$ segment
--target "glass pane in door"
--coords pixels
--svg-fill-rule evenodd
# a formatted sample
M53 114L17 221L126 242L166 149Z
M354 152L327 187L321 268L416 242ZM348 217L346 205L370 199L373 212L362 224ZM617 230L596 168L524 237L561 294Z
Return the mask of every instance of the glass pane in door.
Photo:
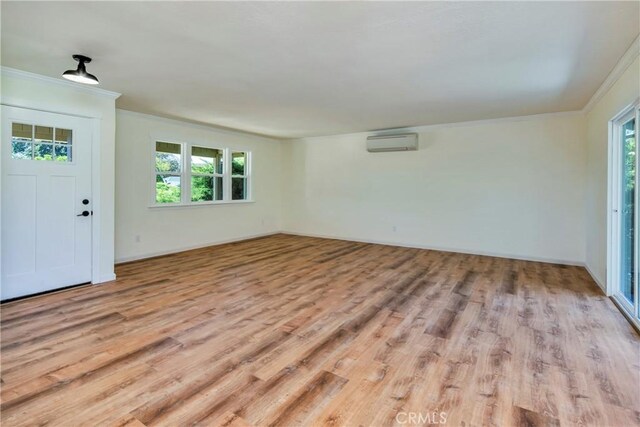
M32 159L33 155L33 125L18 123L12 123L12 159Z
M636 160L637 150L635 130L635 119L631 119L622 126L621 139L622 137L621 198L621 250L620 287L622 295L632 304L634 300L634 271L635 249L635 235L634 224L636 205L635 195L636 175Z

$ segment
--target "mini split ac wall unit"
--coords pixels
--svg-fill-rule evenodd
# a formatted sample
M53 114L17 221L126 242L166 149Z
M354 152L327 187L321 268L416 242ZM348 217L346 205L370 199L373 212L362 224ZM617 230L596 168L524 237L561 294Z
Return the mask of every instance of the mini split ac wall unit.
M374 153L375 152L413 151L418 150L418 135L414 133L409 134L381 135L367 137L367 151Z

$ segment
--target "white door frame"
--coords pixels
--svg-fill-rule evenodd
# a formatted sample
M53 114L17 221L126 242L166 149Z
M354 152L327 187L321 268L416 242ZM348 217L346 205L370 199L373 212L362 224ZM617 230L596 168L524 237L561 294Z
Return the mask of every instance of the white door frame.
M87 119L91 120L91 146L92 152L91 156L92 198L92 205L94 213L92 223L92 242L91 246L92 250L92 263L91 284L97 284L102 282L100 275L101 224L100 220L102 211L101 189L101 175L100 167L101 163L100 148L101 122L100 118L75 114L64 112L33 108L29 108L22 105L16 105L5 103L0 104L1 105L24 110L51 113ZM0 256L3 251L0 247ZM0 270L0 281L2 276Z
M639 296L637 290L634 294L634 302L631 308L625 298L617 298L617 287L620 275L619 265L620 249L620 217L619 212L620 196L619 192L620 178L620 152L621 148L619 130L622 119L628 120L635 116L636 130L636 147L638 147L640 120L640 98L637 98L634 102L628 105L608 122L608 169L607 220L607 273L606 292L608 296L612 296L616 302L630 314L635 324L640 326L638 319ZM640 190L636 184L635 191L636 208L635 213L635 224L639 224ZM637 283L639 271L638 254L636 249L635 260L635 274ZM636 175L640 170L639 165L640 159L636 155ZM640 234L636 227L636 236ZM636 237L636 244L639 238Z
M92 192L94 212L92 224L92 284L97 284L103 282L100 276L101 232L102 201L100 192L101 186L101 177L100 168L101 164L100 149L101 119L91 117L92 127L91 145L92 151L91 171L92 183Z

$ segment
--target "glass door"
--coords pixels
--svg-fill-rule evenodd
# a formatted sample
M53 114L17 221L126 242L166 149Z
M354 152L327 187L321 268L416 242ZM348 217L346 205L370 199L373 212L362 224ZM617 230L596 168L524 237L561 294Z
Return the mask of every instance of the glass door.
M611 200L612 206L611 249L612 253L610 269L613 288L613 296L621 307L637 324L640 317L638 298L639 290L639 261L640 255L639 244L639 228L638 183L638 108L635 104L612 121L612 177Z

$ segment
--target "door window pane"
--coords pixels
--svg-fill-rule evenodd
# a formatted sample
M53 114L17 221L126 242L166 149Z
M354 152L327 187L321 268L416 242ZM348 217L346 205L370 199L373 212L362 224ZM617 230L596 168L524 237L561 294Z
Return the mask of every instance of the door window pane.
M72 129L58 129L53 127L16 123L12 123L12 158L21 159L30 159L40 161L47 161L70 162L72 159L71 155L72 133Z
M12 123L12 138L11 142L12 146L12 158L17 159L32 159L33 153L32 151L33 147L32 141L33 135L33 126L29 124Z
M72 142L72 130L68 129L55 128L55 143L58 144L71 144Z
M622 185L621 192L621 264L620 275L621 291L625 298L632 302L634 301L635 235L634 223L636 206L635 194L636 176L636 160L637 150L635 130L635 120L633 119L622 125L622 165L621 169L622 173L621 180Z
M55 128L54 132L55 134L54 143L54 147L55 161L60 162L72 162L72 130L69 129Z
M12 143L12 158L17 159L32 159L32 145L30 142L14 141Z
M37 142L34 146L34 160L38 160L49 161L53 160L53 144L38 144Z
M72 148L71 146L61 145L57 145L56 143L54 150L55 156L55 160L58 162L71 162L72 160Z
M33 159L40 161L52 161L54 158L54 142L53 144L54 136L54 127L40 126L36 125L34 128L34 152Z
M35 131L34 138L36 143L42 143L53 144L53 127L39 126L35 126Z

